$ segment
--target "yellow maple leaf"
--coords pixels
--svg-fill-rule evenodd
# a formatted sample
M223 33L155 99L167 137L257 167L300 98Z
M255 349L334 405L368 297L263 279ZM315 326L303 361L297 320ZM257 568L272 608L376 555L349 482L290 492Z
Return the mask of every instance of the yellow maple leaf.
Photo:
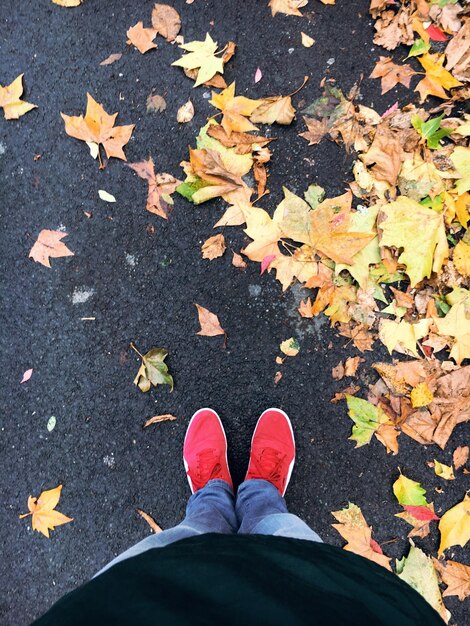
M292 105L291 96L287 96L275 96L265 98L259 101L259 104L250 117L251 121L255 123L273 124L276 123L283 125L289 125L295 117L295 110Z
M17 119L32 109L38 106L24 101L20 99L23 92L23 88L22 81L24 74L20 74L11 84L4 87L0 86L0 107L4 109L4 115L5 119Z
M65 130L68 135L74 138L93 144L97 147L102 144L108 158L114 157L125 161L127 160L123 150L123 146L128 143L135 125L114 126L118 114L115 113L111 115L107 114L102 105L95 101L93 97L88 93L87 96L87 106L85 116L69 116L63 113L61 115L65 123Z
M457 146L450 156L450 158L455 168L460 175L459 180L456 181L457 194L461 195L470 190L470 148L461 146Z
M429 405L432 401L434 397L432 392L426 382L422 382L412 389L410 396L413 408L423 407Z
M453 339L452 345L450 353L450 357L454 359L458 365L466 358L470 358L470 319L468 319L465 310L465 301L459 301L454 304L444 318L434 318L434 322L440 335L447 336Z
M425 77L419 82L415 89L420 93L421 102L425 101L428 95L433 95L440 98L445 99L449 97L445 91L462 85L450 72L443 67L445 55L433 54L426 53L418 58L426 73Z
M457 545L464 547L470 539L470 496L466 495L462 501L447 511L441 518L439 525L439 529L441 537L438 553L440 557L446 549L452 546Z
M249 121L246 117L251 115L255 109L259 106L261 100L254 100L241 96L235 96L235 82L232 82L229 86L220 93L212 92L212 98L210 102L212 105L222 111L223 115L221 125L225 130L229 137L233 131L240 132L246 132L258 129L257 127Z
M453 261L455 266L459 273L466 277L470 276L470 246L463 241L459 241L455 247L453 253Z
M243 208L247 226L244 232L253 240L242 252L251 260L260 262L266 257L272 255L277 256L280 252L278 242L281 236L281 230L279 226L269 215L266 211L257 207L249 206Z
M416 342L428 334L431 321L430 319L423 319L418 322L413 324L402 320L398 322L393 320L384 319L380 320L379 337L382 342L386 346L390 353L394 350L403 353L410 353L417 357L418 355L416 347Z
M62 525L74 520L59 512L54 510L58 503L61 495L62 485L58 485L56 488L42 492L38 498L28 497L28 507L30 512L19 516L21 519L31 515L32 517L32 528L49 538L49 530L54 530L56 526Z
M224 66L222 57L217 57L217 44L207 32L205 41L194 41L182 44L179 46L188 53L170 65L181 67L190 70L198 69L198 72L194 87L196 87L204 83L214 77L216 73L223 73Z
M391 246L403 250L398 259L399 263L405 264L411 287L415 286L425 277L430 277L432 272L438 272L441 268L444 261L448 256L448 247L444 223L442 215L405 196L400 196L396 201L385 205L381 209L387 218L378 225L382 232L380 239L380 246Z

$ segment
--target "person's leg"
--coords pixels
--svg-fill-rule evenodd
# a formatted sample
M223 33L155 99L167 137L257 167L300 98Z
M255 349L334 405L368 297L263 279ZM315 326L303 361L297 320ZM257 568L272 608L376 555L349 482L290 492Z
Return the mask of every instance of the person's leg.
M289 513L284 499L274 485L266 480L252 479L242 483L238 490L236 504L236 512L239 525L238 534L259 534L274 535L321 542L321 538L308 525L295 515Z
M162 547L179 540L195 535L212 532L221 533L235 533L238 527L234 506L233 484L228 465L226 435L221 421L216 412L210 409L201 409L193 415L187 429L183 449L183 460L192 495L188 502L185 519L177 526L146 538L111 561L106 567L99 571L97 575L119 562L153 548Z
M236 533L238 524L234 508L234 497L232 489L226 481L219 479L213 479L191 496L187 505L185 518L180 524L163 532L151 535L119 555L103 568L97 575L102 573L117 563L151 549L165 546L177 541L196 535L210 532L227 534Z
M266 534L318 541L323 540L299 518L288 512L284 497L291 475L295 460L295 442L290 418L280 409L268 409L259 418L252 439L249 463L245 481L238 489L236 504L236 514L240 526L238 532L242 534Z

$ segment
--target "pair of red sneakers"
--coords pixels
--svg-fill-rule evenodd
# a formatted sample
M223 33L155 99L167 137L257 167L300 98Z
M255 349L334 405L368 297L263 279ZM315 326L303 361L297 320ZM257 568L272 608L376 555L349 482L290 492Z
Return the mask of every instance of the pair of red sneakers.
M283 497L287 488L295 461L295 444L292 426L289 417L280 409L272 408L263 412L256 425L252 439L248 469L244 480L259 479L268 481L274 485ZM222 423L217 413L211 409L203 408L196 412L189 423L184 442L183 459L190 487L193 494L204 486L210 479L221 479L225 481L233 488L233 484L227 460L227 441Z

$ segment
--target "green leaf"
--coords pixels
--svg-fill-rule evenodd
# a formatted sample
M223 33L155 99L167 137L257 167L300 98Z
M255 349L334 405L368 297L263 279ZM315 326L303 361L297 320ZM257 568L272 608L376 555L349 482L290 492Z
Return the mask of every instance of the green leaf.
M168 368L164 361L168 353L166 349L162 348L153 348L142 356L142 363L134 382L143 392L149 391L152 385L156 386L160 384L165 384L170 386L172 392L174 383L172 377L168 372Z
M193 195L199 190L204 187L208 186L208 183L204 181L198 177L194 177L193 180L181 183L176 189L175 191L188 200L193 202Z
M407 58L412 57L419 56L429 51L432 46L428 43L424 42L420 37L414 41Z
M380 425L388 421L388 417L383 410L367 401L350 395L346 395L347 404L349 409L348 414L355 424L352 429L352 433L349 439L356 442L356 447L360 447L369 443L373 435Z
M305 199L311 207L313 210L323 201L325 194L325 190L320 186L312 183L304 194Z
M416 131L426 140L429 149L437 149L440 145L439 143L441 139L449 135L453 132L452 129L446 128L439 128L445 113L443 113L436 118L432 118L425 122L417 115L415 115L411 118L411 122Z
M406 582L425 598L425 599L440 615L447 624L450 617L450 613L446 609L443 603L438 581L437 573L430 558L419 548L411 544L408 556L396 561L396 571L399 578Z
M425 497L426 490L422 488L418 482L409 479L402 474L400 475L393 485L393 492L400 505L425 506L429 505Z

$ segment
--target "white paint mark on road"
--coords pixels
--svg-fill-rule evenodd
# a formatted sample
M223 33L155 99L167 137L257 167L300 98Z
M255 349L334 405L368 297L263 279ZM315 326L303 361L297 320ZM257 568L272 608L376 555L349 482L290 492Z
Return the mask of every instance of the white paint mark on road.
M103 462L108 468L113 469L114 469L115 465L115 459L113 454L112 453L109 455L105 455L107 456L103 457Z
M135 256L128 253L126 253L125 256L126 263L131 267L135 267L137 262Z
M250 296L257 298L261 293L262 289L260 285L252 284L251 283L248 287L249 292Z
M95 290L92 288L80 287L76 287L73 292L71 299L73 304L82 304L88 301L90 297L94 295Z
M6 145L1 142L0 143L0 155L1 157L4 153L5 155L6 149Z

